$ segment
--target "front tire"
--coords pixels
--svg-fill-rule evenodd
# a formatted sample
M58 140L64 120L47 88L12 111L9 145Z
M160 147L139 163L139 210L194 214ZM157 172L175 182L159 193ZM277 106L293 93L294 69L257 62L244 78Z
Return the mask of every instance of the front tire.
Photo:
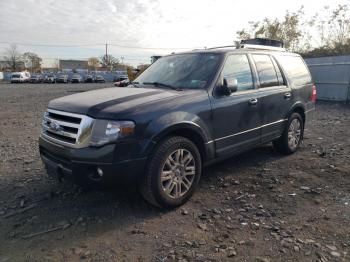
M146 171L140 182L140 191L142 195L147 201L153 205L160 207L170 208L182 205L192 196L198 184L200 178L202 165L201 156L195 144L186 138L178 136L172 136L174 137L169 137L160 142L153 153L150 157Z
M299 147L303 139L304 129L304 123L303 119L300 114L295 112L291 114L288 120L287 124L281 137L273 142L274 148L279 152L286 155L294 153Z

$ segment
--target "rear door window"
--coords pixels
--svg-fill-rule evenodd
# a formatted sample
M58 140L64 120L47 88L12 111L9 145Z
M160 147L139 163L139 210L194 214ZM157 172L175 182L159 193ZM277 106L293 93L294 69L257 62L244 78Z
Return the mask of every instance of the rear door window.
M308 69L303 60L300 56L292 55L277 55L276 57L277 59L291 83L292 84L298 86L308 84L310 84L312 80Z
M253 54L252 56L255 62L260 82L260 87L264 88L265 87L278 86L279 82L277 74L275 68L271 59L269 55L257 54Z
M279 83L279 85L286 85L286 84L283 77L280 69L277 63L276 64L276 60L272 57L271 58L275 68Z

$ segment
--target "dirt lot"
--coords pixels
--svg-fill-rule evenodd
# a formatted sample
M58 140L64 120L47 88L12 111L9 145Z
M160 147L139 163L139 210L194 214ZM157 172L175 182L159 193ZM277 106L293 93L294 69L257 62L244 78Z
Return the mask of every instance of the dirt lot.
M145 203L135 190L122 188L102 191L85 191L68 183L61 184L48 180L39 157L37 141L40 130L41 118L49 100L72 93L109 85L56 85L14 85L0 84L0 262L9 261L175 261L350 261L350 107L341 104L319 103L314 119L307 128L303 145L295 155L285 157L275 153L269 144L206 169L198 191L190 201L181 208L169 211L159 210Z

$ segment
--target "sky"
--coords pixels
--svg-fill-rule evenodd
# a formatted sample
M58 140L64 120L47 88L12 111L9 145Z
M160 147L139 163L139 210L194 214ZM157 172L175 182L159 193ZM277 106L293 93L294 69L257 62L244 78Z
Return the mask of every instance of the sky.
M283 17L286 10L297 11L303 4L306 14L312 14L326 5L333 7L343 3L350 3L345 0L283 0L255 0L245 1L221 0L77 0L0 0L0 56L9 45L8 43L16 43L21 52L31 51L39 54L47 65L59 58L86 59L92 56L101 57L105 51L105 43L108 43L108 53L132 65L149 62L152 55L165 54L198 48L228 45L232 45L236 39L236 32L248 26L248 22L260 20L266 17L273 19Z

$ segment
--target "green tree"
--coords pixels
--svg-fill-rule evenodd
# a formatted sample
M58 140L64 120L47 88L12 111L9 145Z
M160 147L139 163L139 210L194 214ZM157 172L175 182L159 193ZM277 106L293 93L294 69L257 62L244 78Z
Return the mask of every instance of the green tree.
M242 30L237 32L237 35L240 40L245 39L258 37L263 38L268 38L283 41L286 49L293 51L299 50L303 48L301 39L303 38L303 32L301 29L302 22L303 12L303 8L301 8L296 12L292 12L287 11L283 19L281 20L277 19L272 19L266 18L261 21L255 22L251 21L248 28Z

